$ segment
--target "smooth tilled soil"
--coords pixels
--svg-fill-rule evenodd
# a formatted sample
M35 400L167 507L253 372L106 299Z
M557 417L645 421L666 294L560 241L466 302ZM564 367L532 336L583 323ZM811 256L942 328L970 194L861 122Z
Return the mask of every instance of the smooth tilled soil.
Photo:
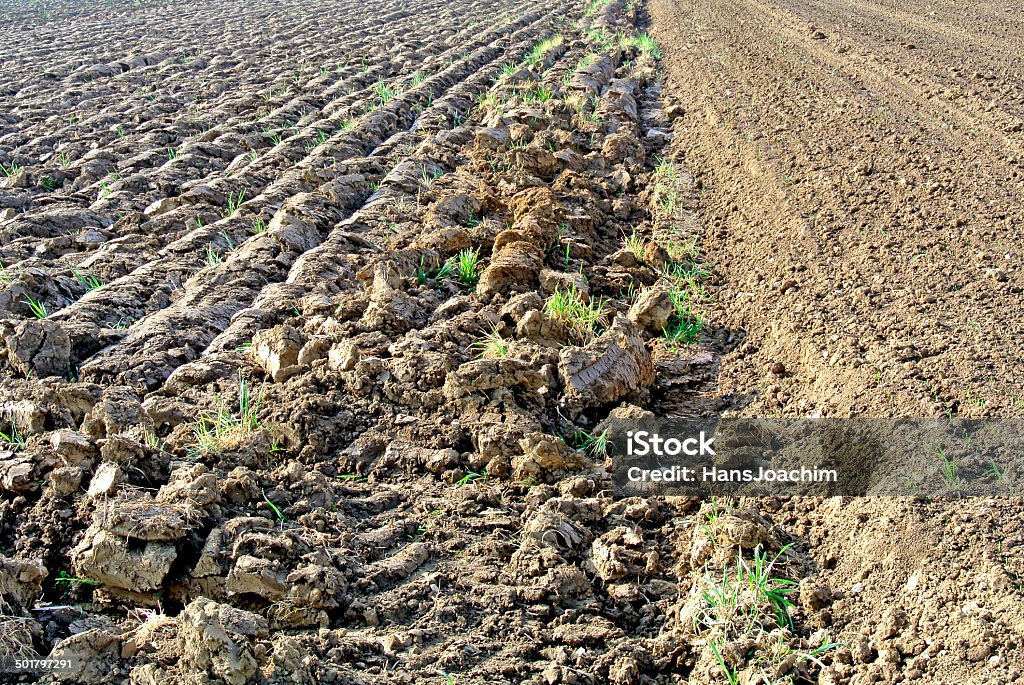
M994 417L1024 414L1021 359L1021 14L1011 6L796 2L440 2L149 2L0 2L5 49L0 81L0 657L38 655L74 661L65 674L0 672L0 682L176 684L319 683L359 684L958 683L1024 683L1024 509L1018 497L944 498L615 497L605 432L653 415ZM1011 493L1024 474L1011 464L993 475Z

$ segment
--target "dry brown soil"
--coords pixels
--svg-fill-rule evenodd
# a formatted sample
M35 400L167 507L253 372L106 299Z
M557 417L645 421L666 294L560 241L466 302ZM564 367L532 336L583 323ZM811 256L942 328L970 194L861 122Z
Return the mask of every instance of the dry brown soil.
M1013 6L997 3L743 1L732 3L652 0L653 35L663 47L667 101L687 110L674 126L674 156L693 172L700 191L702 245L715 266L715 320L723 331L722 358L699 406L727 404L746 415L1019 417L1024 409L1021 371L1024 282L1022 239L1022 65L1024 16ZM936 620L948 628L914 629L950 644L981 630L964 607L971 602L998 604L1010 628L991 632L991 646L1021 644L1020 580L1013 580L1003 601L970 596L986 574L1021 567L1021 505L1013 498L936 505L907 500L856 501L848 517L811 519L816 557L833 586L850 588L863 575L865 591L833 613L835 619L868 636L893 608L905 609L911 622ZM926 670L898 644L895 673L878 678L883 682L1020 682L1020 651L1007 674L986 669L989 650L970 651ZM923 598L917 579L923 568L938 582Z

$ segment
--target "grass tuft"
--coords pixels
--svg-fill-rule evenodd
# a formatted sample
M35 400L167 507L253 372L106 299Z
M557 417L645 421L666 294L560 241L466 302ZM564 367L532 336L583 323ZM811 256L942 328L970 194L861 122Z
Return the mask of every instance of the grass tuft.
M411 86L415 87L421 84L426 81L428 77L426 73L421 71L417 70L412 75L410 79Z
M450 276L452 272L452 266L450 261L445 261L433 268L426 267L426 257L421 257L420 264L417 269L416 275L417 281L420 285L425 285L430 281L440 281Z
M465 486L474 481L481 479L487 479L487 475L486 471L476 472L470 471L455 483L455 489Z
M379 101L379 105L383 106L398 96L401 91L399 87L388 85L382 78L373 85L373 90Z
M607 307L603 299L596 302L585 298L583 294L574 287L570 286L567 290L556 289L545 303L545 312L551 318L561 322L567 329L572 339L576 342L585 344L595 337L599 329L607 324Z
M640 237L635 229L628 235L623 235L623 246L627 251L631 253L639 260L643 260L646 247L646 242Z
M654 39L647 33L643 33L633 37L623 37L621 44L625 47L633 47L638 49L642 55L647 56L655 60L660 60L662 56L660 47Z
M240 445L246 438L262 428L258 415L263 399L263 389L254 394L248 380L240 379L237 415L219 397L217 401L217 408L213 413L200 417L193 426L193 441L189 449L190 456L195 457L207 454L219 454L227 450Z
M790 612L794 604L787 597L798 588L795 581L774 576L775 566L789 546L785 547L770 561L767 552L759 545L753 549L754 560L752 565L738 555L735 570L723 569L721 578L704 577L705 587L701 595L702 606L694 618L697 629L717 630L728 635L733 631L747 632L758 629L766 632L775 627L792 629L793 624Z
M952 490L959 490L963 485L963 481L959 475L959 467L956 455L947 455L946 450L941 447L937 449L937 455L940 461L942 478L948 488Z
M608 448L610 443L608 437L609 430L607 429L599 433L591 433L581 430L577 430L574 435L574 441L577 445L576 449L584 451L593 456L599 456L603 457L607 456Z
M553 90L545 86L541 85L524 92L521 97L523 102L529 104L543 104L552 100L554 96Z
M502 336L496 326L484 339L473 343L471 347L479 351L479 357L486 359L497 359L507 357L509 353L510 341Z
M244 201L246 196L246 191L243 189L238 191L238 193L230 192L228 198L227 206L223 215L225 218L233 215L240 207Z
M435 181L443 176L445 172L439 169L430 172L424 165L421 169L420 181L423 186L428 189L432 186Z
M479 279L480 261L479 257L480 249L467 248L457 253L453 258L453 269L459 280L465 285L471 288L475 287Z
M695 342L703 330L706 323L702 316L693 309L693 300L691 292L674 284L669 290L669 294L673 307L674 312L667 327L663 331L663 339L671 346L681 344L689 344Z
M223 259L213 246L208 246L206 250L205 262L208 267L214 267L223 263Z
M54 579L54 584L59 584L67 586L76 585L81 585L97 587L101 585L101 583L97 581L89 579L71 576L64 571L61 571L56 579Z
M541 41L536 44L527 55L524 61L529 67L534 68L542 64L547 65L546 55L552 49L563 44L564 40L563 36L559 34Z

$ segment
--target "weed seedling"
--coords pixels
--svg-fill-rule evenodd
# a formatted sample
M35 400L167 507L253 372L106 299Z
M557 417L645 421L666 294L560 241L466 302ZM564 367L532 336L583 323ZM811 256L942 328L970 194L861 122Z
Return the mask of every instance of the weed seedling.
M629 235L624 235L623 240L623 246L627 251L631 253L639 260L643 260L646 244L634 229Z
M225 218L234 214L240 207L244 201L246 193L245 189L241 189L237 194L233 192L229 193L227 206L223 215Z
M279 507L272 502L266 495L265 491L261 490L262 497L264 501L273 512L278 522L281 523L285 522L287 518L282 512Z
M86 287L87 291L92 291L101 288L104 284L100 278L88 271L84 272L79 271L77 267L72 267L72 274L76 280Z
M997 483L1001 484L1005 484L1007 481L1004 472L994 460L990 460L991 468L989 472L993 475Z
M47 308L43 302L35 299L30 296L26 296L25 302L29 307L33 315L38 319L45 319L48 315Z
M579 445L579 449L593 456L607 456L608 447L610 443L608 439L608 430L606 429L600 433L594 434L581 430L577 430L574 436L575 442Z
M12 450L17 451L25 448L26 444L26 439L20 432L17 427L17 425L12 423L11 428L9 433L7 433L0 431L0 441L10 446Z
M416 275L417 281L420 285L425 285L430 281L440 281L450 276L452 272L452 265L450 261L446 261L434 269L427 268L425 257L421 257L420 264L417 269Z
M693 310L692 305L694 290L684 290L677 282L672 284L668 294L673 306L674 313L667 327L663 329L663 338L670 346L692 343L696 341L705 325L705 321L701 315Z
M956 457L952 455L947 455L946 450L941 447L937 449L937 455L941 462L941 471L943 479L947 486L952 490L956 490L963 486L963 482L958 473L958 461Z
M699 336L704 327L704 322L700 315L692 312L690 312L682 316L677 315L676 319L663 329L663 338L669 345L688 344L695 342Z
M585 16L593 16L601 11L613 1L611 0L590 0L584 12Z
M721 647L725 639L713 639L708 641L708 644L711 649L716 661L723 672L729 685L739 685L739 677L738 673L730 669L727 663L721 653Z
M0 262L0 284L9 285L13 282L13 278L10 273L2 262Z
M425 166L421 168L421 182L424 187L429 189L437 179L444 175L444 171L438 169L431 172Z
M10 167L6 167L0 163L0 172L6 177L10 177L16 174L21 168L19 164L15 162L13 162Z
M178 151L173 147L167 147L167 157L168 161L172 161L178 158Z
M46 190L51 191L56 188L57 182L53 177L49 176L44 176L39 179L41 184Z
M587 53L584 57L579 60L575 66L574 71L578 72L591 66L597 62L597 55L593 53Z
M561 35L557 35L544 40L536 44L527 55L524 61L529 67L534 68L543 63L547 66L546 57L547 52L563 43L564 39Z
M768 604L772 611L779 627L792 629L793 623L790 614L793 604L787 599L788 595L796 590L797 583L792 580L772 577L774 566L783 553L787 550L788 546L784 547L775 558L769 561L767 552L760 545L754 548L754 567L749 566L740 557L740 570L738 574L738 580L746 582L749 590L756 597L762 598Z
M649 57L655 60L660 60L662 56L660 47L654 39L647 33L643 33L623 41L627 46L635 47L640 50L641 54Z
M543 104L551 100L554 96L554 92L549 88L545 86L537 86L537 87L529 90L522 94L522 99L524 103Z
M470 471L455 483L455 490L479 479L486 479L487 477L486 471L476 472Z
M208 267L214 267L223 263L223 259L213 246L208 246L206 249L205 262Z
M251 230L253 234L258 235L265 233L269 229L266 223L262 217L256 217L253 221Z
M614 37L607 31L602 28L592 28L587 33L588 38L602 51L607 51L612 45Z
M88 579L70 576L64 571L60 571L58 577L54 579L54 584L61 584L67 586L75 585L96 586L101 586L100 582Z
M720 578L704 577L705 588L701 595L702 608L694 615L694 628L726 633L721 637L728 639L737 634L748 634L754 632L766 633L779 628L791 630L793 625L790 611L793 606L787 596L797 589L795 581L774 576L774 566L789 547L784 547L771 561L766 551L759 545L753 550L754 560L751 566L739 555L735 571L724 569Z
M673 182L677 180L677 171L672 161L662 155L656 158L655 174L658 181L665 182Z
M165 447L163 442L152 428L147 426L143 428L142 435L144 444L145 444L152 449L163 451Z

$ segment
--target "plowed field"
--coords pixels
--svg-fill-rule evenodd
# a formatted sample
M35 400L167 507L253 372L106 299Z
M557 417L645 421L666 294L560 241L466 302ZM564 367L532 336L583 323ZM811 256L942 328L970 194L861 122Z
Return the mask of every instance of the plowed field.
M605 437L610 427L643 416L747 415L1020 416L1020 65L1020 14L998 5L962 8L812 3L541 2L123 2L0 2L5 45L0 82L0 655L72 660L65 673L17 672L0 660L0 682L454 684L1024 682L1021 500L613 497Z

